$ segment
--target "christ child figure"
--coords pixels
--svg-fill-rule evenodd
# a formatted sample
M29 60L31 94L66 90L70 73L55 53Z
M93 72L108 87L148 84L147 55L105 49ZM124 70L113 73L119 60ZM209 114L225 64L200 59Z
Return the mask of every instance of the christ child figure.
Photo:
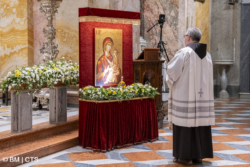
M114 83L114 84L118 82L118 78L116 77L120 76L120 71L119 62L118 55L118 51L116 48L113 52L113 62L112 62L108 60L109 66L108 72L109 71L106 81L105 80L104 84L110 83Z

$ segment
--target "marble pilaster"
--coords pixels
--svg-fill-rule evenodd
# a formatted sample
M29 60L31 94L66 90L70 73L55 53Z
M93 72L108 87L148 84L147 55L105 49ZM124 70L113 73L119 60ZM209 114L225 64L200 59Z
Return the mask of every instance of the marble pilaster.
M70 0L63 0L59 7L58 12L56 15L56 42L58 45L59 54L57 58L58 60L64 57L68 60L70 59L77 63L79 62L79 37L78 12L78 8L87 7L88 7L89 1L90 0L76 0L73 2Z
M46 19L46 18L45 14L40 12L39 7L40 9L40 4L37 0L33 0L33 10L34 34L34 63L35 65L42 64L43 62L43 57L40 53L40 48L42 47L42 43L46 41L47 40L43 33L43 29L46 28L48 22ZM55 19L57 18L54 18L53 20L54 26L55 24Z
M138 56L139 56L140 52L139 54L140 37L140 25L133 25L133 59L134 59ZM140 11L140 0L132 0L134 1L128 0L123 0L123 3L122 10L131 11L141 12Z
M179 49L185 46L185 41L183 36L185 35L186 29L186 22L185 7L185 0L179 0L179 4L178 17L178 47Z
M225 60L225 59L229 60L233 60L233 47L234 49L233 42L233 6L228 4L226 0L220 0L222 1L215 0L211 0L211 48L210 50L213 60L217 59L221 60ZM223 8L226 10L221 10Z
M140 12L140 0L122 0L122 9L120 10L129 11L133 11Z
M230 81L227 83L233 87L237 86L238 87L237 89L239 92L240 78L240 65L241 57L240 59L241 51L241 5L240 3L236 3L233 9L233 20L231 21L233 25L232 30L233 28L232 37L233 38L232 41L233 41L232 52L234 64L229 70L228 73L228 80ZM226 38L225 40L227 40Z
M159 14L165 14L166 16L166 22L164 23L163 30L163 40L166 44L165 47L167 51L167 53L170 59L171 59L178 50L179 49L178 45L179 43L178 24L179 20L178 19L179 1L173 0L166 1L164 0L144 0L142 6L143 4L144 20L144 39L149 43L148 47L156 48L160 38L160 26L157 26L154 28L149 32L146 31L154 25L159 19Z
M189 27L195 27L196 17L195 13L196 11L195 5L196 3L192 0L179 0L178 17L178 49L185 47L184 38L183 36L185 35L186 31Z
M109 0L109 8L111 9L118 10L122 10L123 5L122 1L123 3L123 0Z
M109 5L111 8L112 9L128 11L140 12L140 0L110 0L110 4ZM132 25L133 27L133 59L134 59L139 55L140 33L140 25Z
M192 1L194 0L187 0L186 7L186 20L187 18L186 22L186 26L187 28L191 27L195 27L196 19L196 4L197 2Z
M134 59L139 56L140 52L139 54L140 40L140 25L132 25L133 27L133 59Z
M243 93L250 93L250 28L249 30L250 24L250 16L249 18L250 12L250 4L242 4L241 9L241 44L240 63L240 91Z
M210 36L210 52L214 63L214 60L231 60L235 63L229 68L227 68L228 83L228 87L234 89L230 91L234 93L231 95L229 90L230 97L231 96L237 97L239 93L240 75L240 65L239 63L240 59L239 55L240 55L240 12L241 8L238 3L234 5L229 5L227 0L215 1L217 0L210 0L211 11L211 15ZM215 86L221 85L220 81L220 77L223 70L218 66L214 66L214 82ZM218 92L215 92L216 97Z
M202 37L200 42L203 43L207 44L207 51L211 51L209 50L210 46L210 0L206 0L205 3L202 3L196 2L196 18L195 27L199 28L200 29L202 33Z
M110 8L109 5L109 1L111 0L100 0L102 1L98 0L88 0L88 4L89 2L88 6L90 7L99 8L109 9Z

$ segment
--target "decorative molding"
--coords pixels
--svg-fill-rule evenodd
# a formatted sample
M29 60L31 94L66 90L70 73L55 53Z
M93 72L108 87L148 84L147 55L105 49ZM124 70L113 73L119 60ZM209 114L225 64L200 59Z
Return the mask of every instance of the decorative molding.
M228 0L229 5L234 5L239 2L237 1L239 0Z
M240 92L239 95L240 95L240 99L250 99L250 93L244 93Z
M40 4L40 12L45 14L47 21L48 21L47 28L44 28L43 31L44 36L47 38L47 42L43 42L42 46L40 49L40 53L42 54L43 58L43 62L45 63L51 60L55 60L58 54L59 54L59 50L57 50L58 46L52 41L55 39L56 35L56 30L53 26L53 16L55 16L55 13L58 13L58 9L62 0L37 0ZM35 92L34 93L34 97L38 97L37 98L36 104L33 105L33 107L38 107L43 104L46 104L50 98L50 90L48 89L41 89L43 90L38 90ZM64 103L67 103L67 99L66 102Z
M130 19L114 18L107 17L91 16L81 16L83 17L79 17L79 22L102 22L111 23L126 24L140 25L140 20L138 19Z
M45 64L47 62L50 60L55 60L58 54L59 54L59 50L57 50L58 46L53 41L55 38L56 34L56 30L53 26L53 16L55 16L55 13L58 13L58 9L62 0L38 0L39 3L40 1L40 11L45 14L46 18L48 21L47 28L45 29L44 27L43 32L44 36L47 38L47 42L43 42L40 52L43 56L43 60Z
M227 90L226 90L229 94L230 97L237 97L238 99L240 91L240 86L236 85L228 85L227 88ZM218 95L221 90L221 85L214 85L214 96L217 97L218 97Z
M250 0L240 0L240 3L245 4L250 4Z
M205 0L193 0L195 1L203 3L205 3Z

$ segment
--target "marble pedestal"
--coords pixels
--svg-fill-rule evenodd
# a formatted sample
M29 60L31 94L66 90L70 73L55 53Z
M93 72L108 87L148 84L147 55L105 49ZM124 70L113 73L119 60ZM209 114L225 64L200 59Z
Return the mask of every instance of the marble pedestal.
M15 133L23 132L27 131L32 130L32 93L28 94L30 92L28 91L20 91L20 95L16 96L14 91L11 91L11 131Z
M219 98L222 99L228 99L229 97L229 95L227 91L225 90L221 90L223 91L219 92Z
M61 87L55 87L54 89L50 89L50 101L49 105L50 115L50 123L52 124L56 124L60 123L67 122L67 88L63 86Z
M245 93L241 92L239 93L240 95L240 99L250 99L250 93Z
M226 68L226 66L231 65L233 65L233 61L231 60L215 60L215 64L223 66L222 67L221 83L221 86L222 90L219 94L219 98L222 99L228 99L229 97L229 95L227 91L226 92L227 84Z

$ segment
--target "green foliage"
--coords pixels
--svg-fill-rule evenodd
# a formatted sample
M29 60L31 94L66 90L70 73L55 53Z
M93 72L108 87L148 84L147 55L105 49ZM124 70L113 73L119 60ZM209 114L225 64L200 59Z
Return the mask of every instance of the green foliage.
M78 64L74 64L71 60L68 62L63 58L59 61L50 61L46 64L38 65L36 65L32 67L22 67L20 68L16 67L16 70L9 72L5 78L0 86L1 89L2 87L2 92L4 92L6 88L11 89L13 89L16 93L16 95L18 95L20 90L28 89L32 92L34 92L36 88L37 89L41 89L43 87L55 88L53 87L60 82L64 85L75 85L78 83L79 79L79 66Z
M126 87L119 87L113 88L115 87L105 88L96 88L92 86L88 86L81 89L79 89L80 98L82 99L91 100L119 100L117 101L125 100L129 100L135 97L146 97L153 98L159 93L156 88L154 88L150 85L144 85L139 83L135 83Z

